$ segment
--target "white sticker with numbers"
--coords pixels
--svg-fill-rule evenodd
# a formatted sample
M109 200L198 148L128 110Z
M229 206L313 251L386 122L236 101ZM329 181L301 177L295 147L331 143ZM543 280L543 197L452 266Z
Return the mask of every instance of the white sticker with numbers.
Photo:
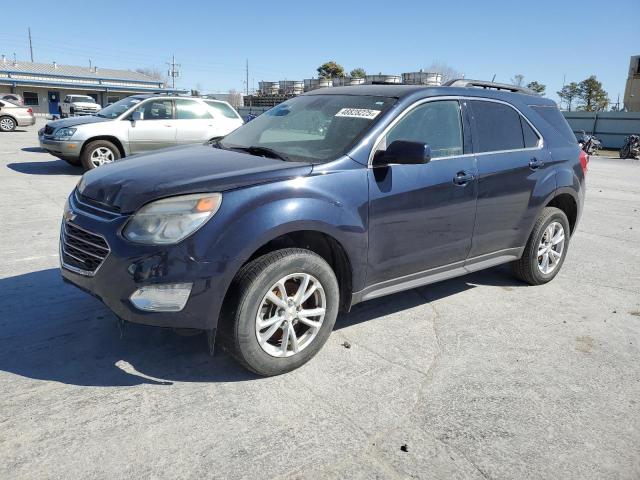
M380 110L362 109L352 108L343 108L335 114L335 117L347 117L354 118L373 119L377 117L381 112Z

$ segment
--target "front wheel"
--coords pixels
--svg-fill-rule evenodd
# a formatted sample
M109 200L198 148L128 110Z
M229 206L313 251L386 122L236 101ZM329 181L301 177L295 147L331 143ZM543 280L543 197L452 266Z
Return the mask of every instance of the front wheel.
M242 268L235 279L232 292L236 292L236 298L232 299L233 309L225 320L229 321L228 328L222 330L232 355L248 369L260 375L271 376L285 373L301 366L311 359L326 342L334 326L338 311L339 289L335 274L327 262L315 253L303 249L289 248L269 253L252 261Z
M521 258L512 264L515 275L523 281L532 285L540 285L551 281L558 273L564 261L569 243L570 229L568 219L563 211L554 207L545 207L537 220Z
M89 143L83 150L81 157L81 161L83 168L87 171L115 161L121 158L118 148L111 142L104 140L98 140Z

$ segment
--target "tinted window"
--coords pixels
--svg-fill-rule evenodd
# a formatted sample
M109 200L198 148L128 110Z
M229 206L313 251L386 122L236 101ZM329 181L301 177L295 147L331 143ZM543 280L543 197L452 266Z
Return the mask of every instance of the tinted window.
M194 119L211 119L212 117L207 108L204 104L195 101L182 99L176 100L177 119L181 120Z
M231 107L224 103L211 101L205 101L209 106L213 108L216 113L220 114L225 117L230 118L237 119L239 118L237 114Z
M142 112L142 120L161 120L172 119L173 115L172 111L173 107L171 100L153 100L145 103L138 107L135 111Z
M539 138L533 129L527 121L522 117L520 117L524 140L525 148L533 148L537 146L539 141Z
M38 98L38 94L37 93L29 92L23 92L24 104L26 105L30 105L34 106L39 104Z
M523 134L520 122L520 116L517 111L506 105L499 103L483 101L469 101L472 107L478 138L478 152L487 152L520 149L524 148Z
M573 143L576 143L576 138L567 121L557 107L553 106L541 106L533 105L529 107L540 115L548 123L556 130L567 140Z
M462 129L459 105L457 101L434 101L417 107L401 119L387 134L382 146L383 150L394 141L401 140L425 143L430 145L433 158L457 155L461 155L463 151Z

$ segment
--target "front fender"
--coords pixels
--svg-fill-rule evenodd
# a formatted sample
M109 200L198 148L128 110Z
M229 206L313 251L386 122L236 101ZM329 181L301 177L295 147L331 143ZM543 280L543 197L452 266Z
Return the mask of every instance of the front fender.
M205 270L216 280L218 295L223 298L237 272L258 249L277 237L293 232L306 231L320 232L333 238L343 247L352 271L352 287L360 290L365 284L366 266L368 205L368 191L365 168L349 168L343 170L302 177L225 192L220 210L194 237L192 255L207 266Z

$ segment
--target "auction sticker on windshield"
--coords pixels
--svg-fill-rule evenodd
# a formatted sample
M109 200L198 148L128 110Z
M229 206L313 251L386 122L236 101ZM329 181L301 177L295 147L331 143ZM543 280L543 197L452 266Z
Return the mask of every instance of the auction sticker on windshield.
M365 109L349 108L343 108L335 114L335 117L349 117L353 118L374 119L382 111L378 110Z

